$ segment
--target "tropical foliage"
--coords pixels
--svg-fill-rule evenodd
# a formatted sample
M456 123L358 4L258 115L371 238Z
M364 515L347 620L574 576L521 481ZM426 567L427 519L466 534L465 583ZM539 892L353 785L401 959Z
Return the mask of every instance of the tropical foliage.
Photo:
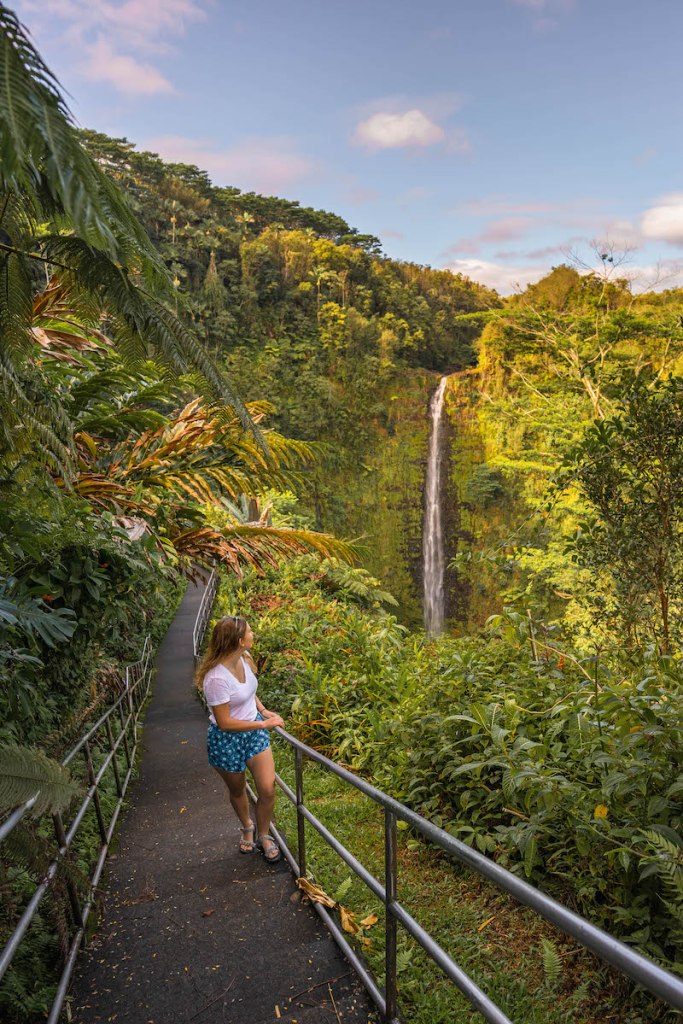
M0 4L0 134L3 140L0 179L0 317L1 491L0 576L2 658L11 676L5 695L2 734L12 740L31 739L59 723L68 708L91 706L96 675L107 691L114 661L133 657L158 608L178 587L179 577L219 560L236 572L310 549L351 558L350 547L309 530L272 527L264 510L245 519L235 508L243 493L255 499L268 488L287 488L313 459L313 448L256 425L271 411L264 401L247 408L234 398L226 378L177 304L171 275L129 203L107 172L83 149L57 85L12 12ZM133 595L147 593L144 610Z
M683 789L683 695L679 665L649 649L637 658L583 658L542 623L510 611L492 622L486 636L428 641L412 636L388 613L363 607L350 587L329 588L336 570L303 560L264 576L227 583L220 607L247 613L257 633L260 670L269 703L283 712L289 729L322 752L364 775L459 838L544 887L675 970L682 971L683 855L681 796Z

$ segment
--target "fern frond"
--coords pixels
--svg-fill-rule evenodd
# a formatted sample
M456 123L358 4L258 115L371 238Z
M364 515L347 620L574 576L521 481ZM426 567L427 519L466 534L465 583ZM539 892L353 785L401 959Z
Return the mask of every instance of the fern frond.
M546 982L550 985L554 985L559 981L562 971L562 963L560 955L555 944L551 941L544 937L541 937L542 957L544 975Z
M351 876L347 876L337 889L332 895L333 899L338 903L342 902L350 890L352 885L352 880Z
M67 772L56 762L52 760L40 751L12 744L0 745L0 813L5 813L22 804L38 793L38 798L31 811L32 815L36 817L48 811L62 810L67 807L78 791L77 785L71 781Z
M5 450L0 456L6 461L10 453L17 457L30 452L32 456L42 458L49 467L68 481L72 478L74 466L73 453L68 444L60 436L68 437L70 430L69 422L63 409L54 396L48 396L43 392L32 392L32 382L18 375L7 355L0 348L0 420Z
M676 917L680 917L683 913L683 847L654 829L642 830L642 835L646 838L653 850L652 860L656 866L656 873L662 884L662 888L665 895L662 900L672 914ZM676 839L681 839L676 834L672 832Z
M0 344L2 351L10 356L15 366L20 365L20 360L30 348L31 341L28 331L31 318L31 284L26 261L22 256L11 252L0 251Z

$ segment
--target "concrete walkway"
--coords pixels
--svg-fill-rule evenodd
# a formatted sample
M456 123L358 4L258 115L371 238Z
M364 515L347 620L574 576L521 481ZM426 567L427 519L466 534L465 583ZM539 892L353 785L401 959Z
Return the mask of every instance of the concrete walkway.
M69 1002L73 1023L116 1022L120 1024L225 1024L361 1024L375 1019L363 989L311 907L300 904L294 881L285 861L269 866L259 854L239 855L237 824L222 782L205 761L206 716L192 689L192 630L202 592L190 586L160 651L152 699L145 722L141 775L132 791L131 805L121 826L119 846L109 860L96 932L80 961Z

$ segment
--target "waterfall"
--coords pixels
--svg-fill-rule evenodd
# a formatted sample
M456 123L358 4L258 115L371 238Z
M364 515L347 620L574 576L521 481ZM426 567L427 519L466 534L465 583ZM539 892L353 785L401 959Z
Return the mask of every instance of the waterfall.
M430 435L425 488L425 507L423 533L423 581L424 585L423 608L425 628L430 636L438 635L443 629L445 613L444 586L445 560L441 502L442 480L442 415L445 391L448 378L444 375L430 402Z

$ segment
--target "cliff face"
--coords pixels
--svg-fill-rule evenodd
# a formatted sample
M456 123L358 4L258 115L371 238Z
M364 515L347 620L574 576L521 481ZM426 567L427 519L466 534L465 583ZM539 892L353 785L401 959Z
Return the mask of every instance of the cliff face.
M447 537L447 564L458 556L458 565L446 570L447 612L451 629L458 633L481 629L489 616L502 610L501 581L495 560L483 557L485 551L495 552L503 547L520 514L513 481L507 479L497 464L498 442L488 419L483 415L484 399L480 391L478 370L472 369L452 375L446 399L446 413L448 420L449 472L446 497Z
M364 563L371 573L381 579L400 604L397 613L405 624L416 627L422 625L422 495L429 429L426 410L433 385L433 376L424 371L407 371L397 375L385 395L386 417L384 424L375 424L374 437L363 461L352 474L332 475L328 481L330 491L335 491L343 502L336 528L346 535L361 538L366 550Z
M425 371L398 372L383 396L385 415L371 424L372 431L365 434L363 460L325 473L327 496L318 507L322 526L348 537L360 538L364 549L364 564L400 602L397 611L400 620L410 627L422 627L423 573L422 536L423 529L425 478L430 429L429 400L440 377ZM451 374L446 395L442 426L442 453L446 470L442 480L442 508L445 544L445 596L446 630L459 633L481 628L490 615L501 610L500 582L493 567L477 556L486 549L497 545L511 530L517 512L512 489L500 470L486 461L497 456L495 438L487 436L487 420L481 416L482 403L476 370ZM305 499L311 511L315 513L315 496L311 490ZM462 560L457 568L449 566L458 554Z
M327 476L328 490L338 496L333 508L326 503L322 524L346 535L361 538L365 548L364 564L399 601L398 616L407 626L422 626L423 563L422 548L425 478L430 428L429 399L440 378L423 370L398 373L384 396L386 416L382 425L374 423L374 438L361 464ZM478 373L474 370L451 374L445 400L442 442L446 471L442 479L442 506L445 546L445 595L446 629L458 633L480 628L490 615L500 610L499 582L493 569L477 557L481 551L498 543L511 529L516 505L501 471L487 463L487 456L495 458L495 440L486 436L487 424L480 414L482 401L478 388ZM449 567L458 554L463 560L457 568Z

